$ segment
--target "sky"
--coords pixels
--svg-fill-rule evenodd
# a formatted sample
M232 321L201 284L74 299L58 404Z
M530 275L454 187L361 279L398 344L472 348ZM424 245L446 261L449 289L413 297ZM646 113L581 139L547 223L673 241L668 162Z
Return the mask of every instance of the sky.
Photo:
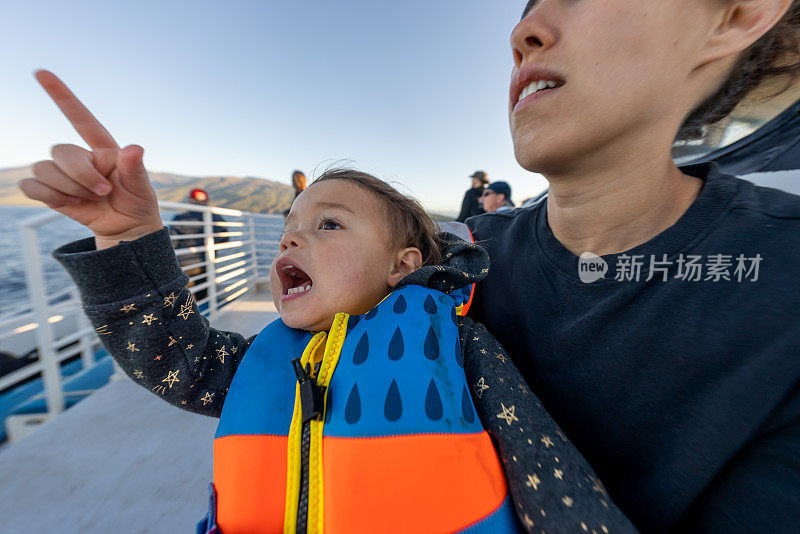
M0 125L0 168L23 166L49 157L49 146L58 143L84 144L31 76L34 70L44 67L60 76L122 145L136 143L145 147L145 163L149 170L197 176L257 176L290 184L290 172L297 167L311 176L334 164L346 164L377 175L416 197L429 209L441 212L457 212L473 170L486 170L490 179L510 182L515 202L539 193L547 186L542 176L521 169L514 158L507 117L508 83L513 62L508 38L522 11L524 0L405 0L401 2L359 0L286 2L274 1L139 0L132 2L0 0L4 22L0 38Z

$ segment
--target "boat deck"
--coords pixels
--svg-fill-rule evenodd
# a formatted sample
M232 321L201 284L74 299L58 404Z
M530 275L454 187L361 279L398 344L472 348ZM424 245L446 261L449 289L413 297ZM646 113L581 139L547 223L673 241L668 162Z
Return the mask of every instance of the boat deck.
M125 379L109 383L77 405L47 423L23 441L0 448L0 519L2 532L143 532L192 532L195 524L206 514L208 499L207 486L212 478L212 441L218 420L189 413L171 406L129 380ZM278 316L268 292L260 291L232 303L211 326L252 336Z

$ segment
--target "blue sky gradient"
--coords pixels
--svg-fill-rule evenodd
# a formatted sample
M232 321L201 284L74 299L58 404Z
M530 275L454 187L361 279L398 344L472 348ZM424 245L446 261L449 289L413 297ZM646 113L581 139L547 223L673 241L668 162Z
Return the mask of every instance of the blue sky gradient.
M310 174L340 160L399 184L433 210L456 212L472 170L487 169L490 179L510 181L517 201L540 192L547 185L543 178L521 169L514 159L507 121L508 79L513 62L508 39L525 2L508 0L412 0L388 2L358 0L335 2L211 1L64 2L48 1L15 2L4 7L4 30L0 35L0 66L4 75L0 112L0 168L25 165L48 157L50 145L61 142L82 143L30 74L39 67L54 71L67 83L122 144L136 143L144 146L148 169L194 175L258 176L288 183L291 170L298 167Z

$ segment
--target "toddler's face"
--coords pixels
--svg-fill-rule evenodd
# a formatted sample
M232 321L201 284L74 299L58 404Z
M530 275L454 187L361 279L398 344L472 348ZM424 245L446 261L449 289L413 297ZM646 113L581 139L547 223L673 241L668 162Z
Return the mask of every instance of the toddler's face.
M377 199L372 193L350 182L334 179L314 184L297 197L286 220L285 231L280 244L280 253L272 263L270 277L273 300L285 324L291 327L315 332L329 329L336 313L363 314L379 303L391 290L388 279L395 266L396 254L389 249L389 233Z

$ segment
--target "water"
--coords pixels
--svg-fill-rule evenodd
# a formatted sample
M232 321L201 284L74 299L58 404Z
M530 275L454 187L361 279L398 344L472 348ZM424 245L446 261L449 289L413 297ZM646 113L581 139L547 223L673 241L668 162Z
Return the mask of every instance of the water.
M28 301L28 295L24 273L18 222L50 210L46 208L7 206L0 206L0 316ZM38 233L40 251L43 262L43 272L48 293L57 291L70 285L70 279L66 272L50 255L50 251L71 241L92 236L91 232L81 225L60 215L56 220L41 227Z
M46 208L7 206L0 205L0 316L29 301L24 272L18 223L28 218L50 211ZM58 215L56 219L40 227L38 233L40 254L47 294L52 294L71 285L71 279L64 269L50 255L51 251L69 242L92 236L91 231L71 219ZM277 239L283 224L283 217L276 217L256 222L256 233L262 239ZM277 243L264 247L259 246L258 262L261 276L268 271L269 265L277 249ZM171 220L175 212L161 210L162 218L166 221Z

